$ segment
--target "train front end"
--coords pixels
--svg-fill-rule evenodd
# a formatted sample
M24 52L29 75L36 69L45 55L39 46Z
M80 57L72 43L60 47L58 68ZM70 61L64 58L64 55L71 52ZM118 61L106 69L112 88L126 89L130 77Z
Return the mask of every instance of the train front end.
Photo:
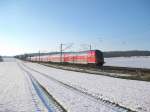
M102 66L104 64L104 60L103 53L99 50L90 50L88 53L88 64L93 64L98 66Z

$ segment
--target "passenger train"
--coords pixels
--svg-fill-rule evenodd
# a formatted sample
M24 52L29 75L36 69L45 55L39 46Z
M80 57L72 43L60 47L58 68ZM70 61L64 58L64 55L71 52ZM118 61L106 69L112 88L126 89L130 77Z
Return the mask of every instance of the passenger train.
M87 50L89 51L73 52L68 52L58 53L46 55L36 56L32 56L27 58L27 60L38 62L48 62L63 63L81 64L89 64L101 66L104 64L104 60L103 53L99 50Z

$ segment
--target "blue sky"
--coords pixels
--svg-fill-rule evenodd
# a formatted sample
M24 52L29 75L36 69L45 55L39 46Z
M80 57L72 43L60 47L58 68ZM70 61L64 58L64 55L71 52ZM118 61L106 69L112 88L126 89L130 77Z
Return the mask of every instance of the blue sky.
M5 55L12 55L24 53L37 52L40 50L42 52L55 51L59 51L59 43L65 43L64 47L68 46L71 43L73 43L73 47L67 50L76 51L81 50L88 49L88 45L91 44L93 49L100 49L103 51L128 50L150 50L150 0L0 0L0 54Z

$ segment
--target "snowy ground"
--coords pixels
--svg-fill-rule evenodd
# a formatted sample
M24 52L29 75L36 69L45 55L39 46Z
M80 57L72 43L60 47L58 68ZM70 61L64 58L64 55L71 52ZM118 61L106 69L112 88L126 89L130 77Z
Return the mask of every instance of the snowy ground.
M103 65L110 66L115 66L126 67L141 68L150 68L150 56L139 56L137 57L117 57L109 58L105 58L105 62L107 62Z
M14 59L3 59L7 61L8 62L1 62L0 65L0 112L34 112L38 110L45 111L45 108L41 102L40 104L40 101L33 88L29 80L18 66Z
M103 104L103 102L101 102L94 98L82 93L83 92L76 91L76 90L65 85L57 82L57 81L52 80L47 77L44 76L39 73L33 71L29 69L24 66L23 67L31 73L39 82L40 83L47 89L50 94L52 94L55 99L69 112L123 112L123 111L118 109L118 108L109 107L110 105Z
M70 86L77 89L96 97L97 98L101 98L105 100L108 100L115 103L128 108L141 112L150 112L150 82L138 81L120 79L109 77L84 73L75 72L56 69L37 64L33 63L17 61L17 62L13 59L5 59L6 62L1 62L0 65L0 112L37 112L35 111L43 112L47 111L33 87L31 81L24 70L17 65L20 65L34 76L39 83L42 84L51 95L67 110L70 112L116 112L115 108L110 108L110 105L104 104L98 100L95 100L94 98L84 94L69 87ZM53 80L48 77L53 78L64 83L64 85ZM33 69L41 73L36 72L32 70ZM44 73L47 77L41 74ZM65 84L70 85L65 87ZM30 69L28 67L33 68ZM22 65L25 64L26 66Z
M10 58L3 58L3 61L6 62L15 62L17 60L14 58L8 57Z
M30 63L26 63L26 65L30 67L48 75L54 78L67 84L87 92L96 96L97 97L102 98L109 101L114 102L118 104L131 109L134 110L142 112L150 112L150 82L138 81L130 80L120 79L109 77L97 75L92 75L85 73L74 72L70 71L60 70L52 68L37 64ZM74 109L74 105L76 108L76 103L72 102L72 99L68 99L69 102L70 100L69 104L66 104L65 100L68 96L73 97L75 97L71 95L74 93L68 92L71 94L64 94L64 96L62 91L56 91L61 93L64 100L62 98L61 102L63 102L66 107L70 109ZM45 78L45 80L46 81L42 80L41 81L52 93L53 91L58 89L56 85L52 88L47 85L47 86L45 85L51 82L47 82ZM80 107L82 104L82 100L85 101L81 98L82 99L78 101L78 99L77 97L73 98L73 99L80 103ZM93 105L87 103L88 106ZM56 97L61 97L56 95ZM40 78L38 78L39 80L40 81Z

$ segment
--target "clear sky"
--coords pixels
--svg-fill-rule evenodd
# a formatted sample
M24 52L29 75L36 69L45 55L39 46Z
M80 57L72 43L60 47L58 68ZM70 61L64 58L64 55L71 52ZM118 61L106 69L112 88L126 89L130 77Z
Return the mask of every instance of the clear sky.
M24 53L37 52L40 50L42 52L55 51L59 51L59 43L65 43L64 47L70 45L68 44L73 43L72 48L67 50L75 51L89 48L87 47L90 43L93 49L100 49L103 51L126 50L150 50L150 0L0 0L0 55L12 55Z

